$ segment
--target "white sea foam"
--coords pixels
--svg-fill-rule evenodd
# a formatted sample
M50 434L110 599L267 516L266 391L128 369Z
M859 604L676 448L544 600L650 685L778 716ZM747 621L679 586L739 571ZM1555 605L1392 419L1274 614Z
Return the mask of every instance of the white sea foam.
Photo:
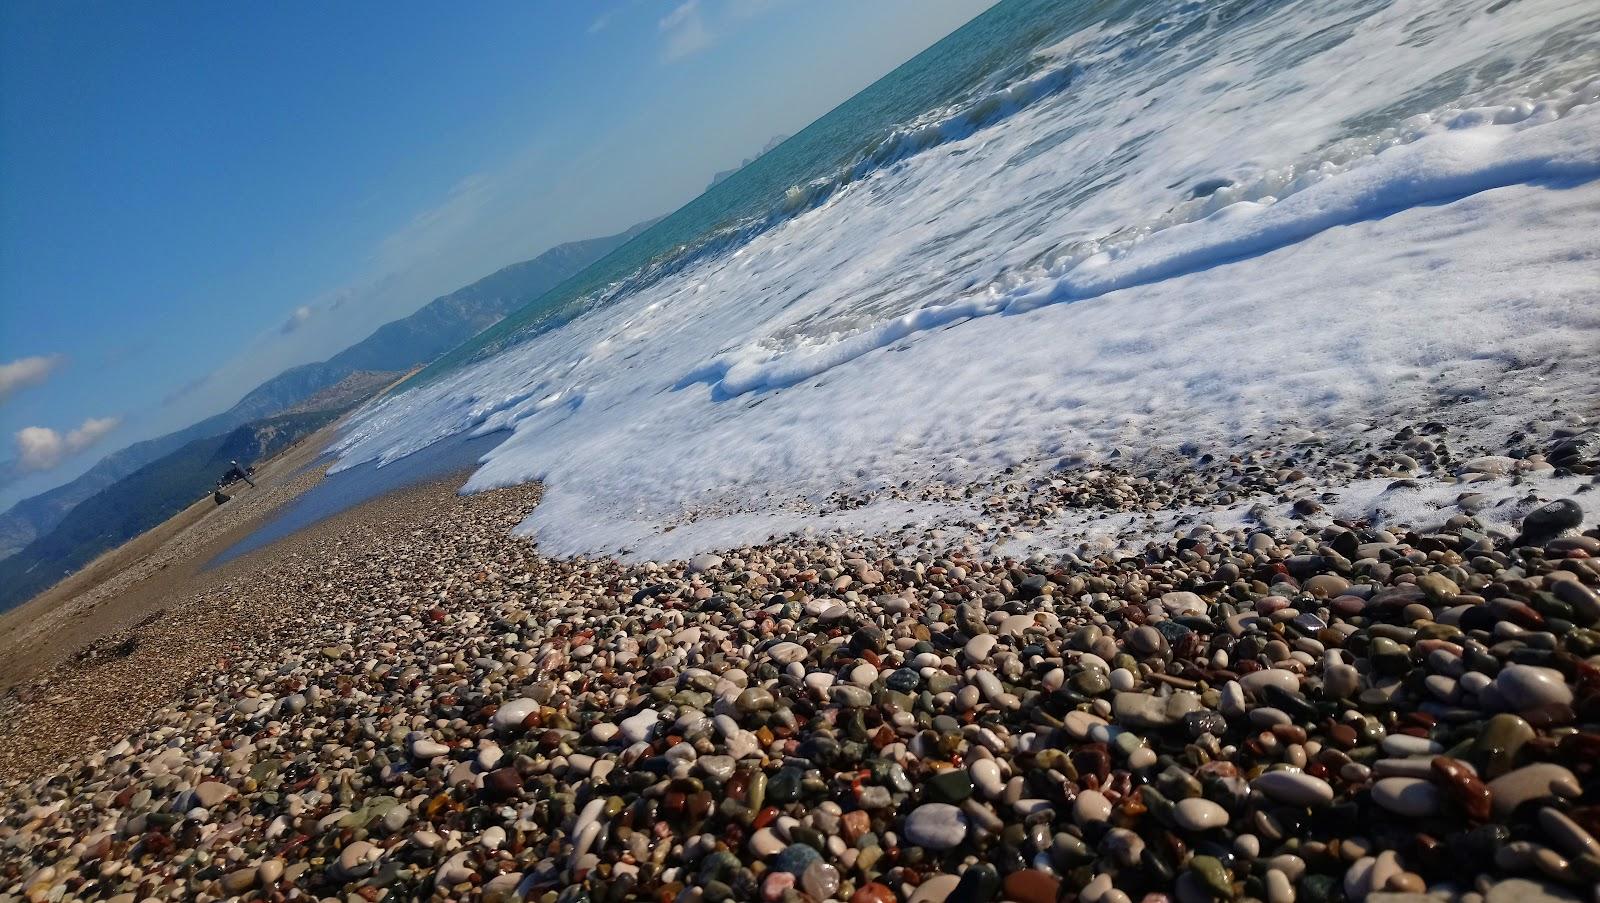
M724 396L789 386L907 336L963 320L999 313L1022 313L1049 303L1077 301L1161 280L1284 247L1331 228L1378 215L1516 184L1561 179L1590 179L1600 174L1600 110L1587 104L1566 107L1569 117L1558 120L1561 103L1528 105L1528 114L1511 124L1498 124L1438 132L1341 167L1329 167L1284 199L1238 200L1199 220L1175 223L1084 258L1058 277L1047 276L997 295L979 296L944 305L929 306L886 321L861 333L826 344L729 364L714 388Z
M777 221L628 288L563 326L368 409L339 444L340 467L393 460L449 435L511 430L467 484L468 491L543 478L547 497L523 526L554 552L631 550L656 556L762 537L797 526L831 494L924 479L963 480L1015 462L1130 444L1221 443L1291 423L1323 428L1464 399L1454 414L1487 429L1596 392L1594 350L1600 347L1600 115L1593 82L1600 14L1578 5L1524 0L1509 17L1467 3L1345 3L1290 6L1243 24L1211 23L1202 3L1175 8L1170 28L1094 29L1042 52L1015 97L998 85L911 125L877 159ZM938 516L884 506L839 522L851 528Z

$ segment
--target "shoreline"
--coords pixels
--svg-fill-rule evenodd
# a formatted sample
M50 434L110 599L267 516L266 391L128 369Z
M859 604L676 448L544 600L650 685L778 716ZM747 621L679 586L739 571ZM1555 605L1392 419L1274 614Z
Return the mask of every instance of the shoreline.
M510 532L539 499L536 484L458 497L459 473L378 496L209 573L210 586L123 657L106 656L14 714L0 763L15 769L20 731L55 775L5 783L0 875L32 898L60 885L80 899L363 894L369 898L550 899L575 882L598 898L934 900L981 891L1028 903L1074 893L1088 903L1118 903L1156 892L1194 900L1243 895L1278 901L1428 890L1470 903L1516 891L1567 900L1590 882L1591 803L1599 796L1600 700L1589 677L1600 654L1600 539L1593 525L1600 444L1582 426L1497 449L1457 443L1435 426L1406 427L1363 447L1328 442L1270 445L1181 470L1136 462L1004 475L974 487L980 518L875 537L799 536L675 562L546 557ZM1401 509L1382 527L1338 516L1339 495L1365 481L1449 503ZM1051 549L1028 548L1051 522L1065 526ZM1588 510L1538 503L1558 487ZM1474 826L1515 825L1517 842ZM944 489L904 491L937 502Z
M302 492L276 506L256 523L249 533L228 545L204 563L201 570L208 571L289 538L328 519L394 492L420 484L449 478L461 484L471 472L476 458L503 440L505 435L492 434L463 440L448 440L425 448L380 468L371 463L335 473L326 472L335 462L329 449L319 452L317 459L319 478Z

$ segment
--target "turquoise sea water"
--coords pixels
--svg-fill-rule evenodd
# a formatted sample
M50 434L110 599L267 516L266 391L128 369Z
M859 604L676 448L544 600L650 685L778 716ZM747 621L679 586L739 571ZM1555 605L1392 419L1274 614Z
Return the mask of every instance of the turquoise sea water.
M1594 347L1592 200L1600 174L1600 6L1555 0L1247 0L1092 3L1007 0L884 78L600 262L439 363L422 379L354 416L335 446L339 469L391 464L450 438L506 434L464 487L472 491L540 479L547 492L522 529L556 550L679 553L761 537L844 492L925 480L960 483L1024 462L1150 446L1225 444L1280 428L1337 430L1463 391L1550 392L1516 378Z
M1143 4L1124 2L1074 2L1070 0L1007 0L988 10L610 254L420 373L419 382L487 355L543 329L550 328L617 292L683 267L701 255L747 239L750 234L823 199L841 181L915 151L915 146L895 143L900 127L998 86L1026 78L1039 63L1029 52L1093 23L1138 15ZM1267 9L1271 3L1251 2L1232 6ZM975 111L974 126L981 125L985 110Z

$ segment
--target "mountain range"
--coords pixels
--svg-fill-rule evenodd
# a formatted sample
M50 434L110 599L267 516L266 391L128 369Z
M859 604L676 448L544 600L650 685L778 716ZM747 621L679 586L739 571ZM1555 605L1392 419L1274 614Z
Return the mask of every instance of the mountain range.
M49 534L67 521L70 513L106 492L117 505L140 499L163 511L152 499L167 497L139 485L157 477L144 469L183 450L182 460L191 460L201 450L194 442L227 436L249 424L252 436L263 429L259 421L282 415L358 373L385 382L444 354L614 250L656 221L650 220L611 236L565 243L532 259L514 264L427 304L409 316L384 324L366 338L326 360L293 367L258 385L226 411L166 435L138 442L110 454L74 480L19 502L0 516L0 563L8 573L36 573L41 562L54 572L67 564L49 560L69 546L75 559L96 542L49 541ZM74 537L121 537L104 549L132 536L124 528L100 534L74 526ZM0 596L0 610L24 600L8 587ZM125 523L140 523L159 511L141 511ZM337 403L320 410L340 410ZM311 421L301 418L294 422L302 426ZM234 436L235 445L249 441Z

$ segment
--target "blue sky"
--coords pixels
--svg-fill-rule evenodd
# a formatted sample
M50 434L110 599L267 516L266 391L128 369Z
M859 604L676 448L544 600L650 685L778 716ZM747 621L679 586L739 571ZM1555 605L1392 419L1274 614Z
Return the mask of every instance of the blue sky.
M0 440L0 508L70 477L113 449L216 413L285 366L323 358L431 299L561 241L604 235L676 208L777 133L793 133L988 6L988 0L613 0L591 3L481 3L466 18L439 4L0 3Z

